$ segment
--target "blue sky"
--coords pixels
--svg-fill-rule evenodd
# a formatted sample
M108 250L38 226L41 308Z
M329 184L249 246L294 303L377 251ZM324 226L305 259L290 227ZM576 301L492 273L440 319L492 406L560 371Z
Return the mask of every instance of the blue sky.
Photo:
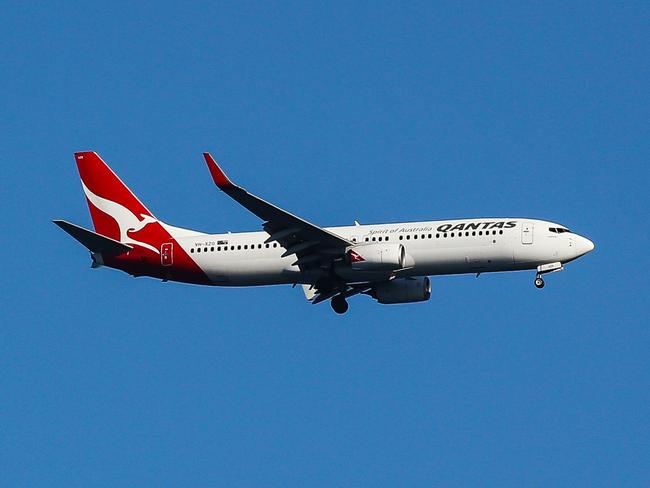
M650 10L645 2L437 3L382 4L196 3L192 5L70 2L54 5L11 2L3 6L0 53L3 250L0 343L0 486L646 486L650 484L650 368L647 300L650 131ZM555 220L596 241L596 251L548 278L545 290L534 289L531 272L433 278L433 297L427 304L385 307L358 296L345 317L334 316L328 305L308 306L298 288L212 289L133 278L108 269L91 270L87 253L48 221L56 217L91 226L72 156L77 149L98 151L157 216L173 224L215 232L259 229L259 221L213 188L200 153L210 149L235 180L277 204L321 225L481 216L522 216Z

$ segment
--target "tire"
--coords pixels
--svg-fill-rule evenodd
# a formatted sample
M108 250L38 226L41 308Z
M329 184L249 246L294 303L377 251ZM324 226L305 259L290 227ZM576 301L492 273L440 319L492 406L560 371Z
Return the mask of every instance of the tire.
M545 282L544 281L541 277L537 277L534 282L535 286L539 289L543 288L545 286Z
M345 298L341 296L337 296L331 299L331 303L332 309L338 314L344 314L349 310L349 306Z

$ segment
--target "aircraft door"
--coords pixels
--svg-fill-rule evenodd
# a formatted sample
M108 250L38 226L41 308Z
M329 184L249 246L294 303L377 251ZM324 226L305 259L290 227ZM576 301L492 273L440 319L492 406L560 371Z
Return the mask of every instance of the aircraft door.
M173 263L173 243L163 243L161 246L161 266L171 266Z
M534 224L530 222L522 222L522 233L521 237L522 241L522 244L533 244L533 238Z

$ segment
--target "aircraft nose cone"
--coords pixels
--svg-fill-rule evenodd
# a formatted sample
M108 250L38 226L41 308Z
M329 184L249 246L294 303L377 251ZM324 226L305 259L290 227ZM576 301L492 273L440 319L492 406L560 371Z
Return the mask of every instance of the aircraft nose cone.
M585 237L579 236L577 240L576 247L577 255L580 256L584 255L594 250L595 246L593 242Z

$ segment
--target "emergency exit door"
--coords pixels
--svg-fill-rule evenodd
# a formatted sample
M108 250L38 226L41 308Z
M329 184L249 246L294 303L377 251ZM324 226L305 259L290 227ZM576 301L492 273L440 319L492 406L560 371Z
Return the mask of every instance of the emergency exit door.
M163 243L161 246L161 262L162 266L171 266L173 263L173 243Z

